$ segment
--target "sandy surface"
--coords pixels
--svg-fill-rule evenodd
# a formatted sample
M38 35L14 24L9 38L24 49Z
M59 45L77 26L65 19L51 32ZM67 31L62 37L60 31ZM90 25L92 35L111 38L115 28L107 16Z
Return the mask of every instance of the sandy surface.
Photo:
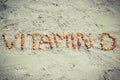
M7 0L9 1L4 0L0 0L0 56L0 80L120 80L119 74L120 75L119 68L120 70L120 1L118 0ZM56 48L50 49L48 44L42 46L44 47L40 50L41 49L32 50L32 38L27 36L26 37L25 49L23 50L20 49L20 39L19 39L14 48L9 50L5 46L4 40L2 36L2 32L7 32L10 42L14 37L15 33L20 32L18 33L23 33L27 34L28 32L32 32L34 31L38 31L42 34L44 33L48 33L52 36L53 31L54 32L58 32L62 33L67 32L71 33L72 32L76 33L77 32L81 32L85 33L87 39L87 36L91 31L93 35L94 45L91 49L86 49L86 48L83 43L82 46L78 51L78 49L66 48L65 44L65 40L61 41L60 39L60 44L59 48ZM100 33L104 32L107 31L114 35L117 39L117 45L115 49L111 51L104 51L99 48L101 48L99 43L100 39ZM108 38L106 36L106 44L107 46L111 45L112 41ZM39 41L40 37L38 37L37 42Z

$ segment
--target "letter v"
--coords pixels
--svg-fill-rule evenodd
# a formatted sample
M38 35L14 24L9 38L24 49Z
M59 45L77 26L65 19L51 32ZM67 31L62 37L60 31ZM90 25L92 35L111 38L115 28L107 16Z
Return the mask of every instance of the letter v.
M4 40L6 44L6 47L10 48L9 49L13 48L15 44L18 39L19 35L19 33L16 34L15 37L11 43L10 45L8 39L8 38L6 33L4 32L3 34Z

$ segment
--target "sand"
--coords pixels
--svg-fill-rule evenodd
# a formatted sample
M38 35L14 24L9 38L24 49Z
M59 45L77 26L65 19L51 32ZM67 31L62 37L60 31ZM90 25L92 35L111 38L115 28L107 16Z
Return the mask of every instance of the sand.
M120 1L118 0L7 0L0 0L0 80L120 80L120 44ZM72 32L76 33L77 32L81 32L85 33L86 38L88 35L90 31L91 33L92 31L94 44L92 48L88 49L82 44L81 48L80 49L66 48L65 44L65 40L61 41L60 39L60 44L59 48L56 48L50 49L48 44L42 46L44 47L41 49L32 50L32 38L30 37L26 37L25 49L23 50L20 49L20 39L18 39L18 41L15 46L15 47L9 50L5 45L2 35L3 32L7 32L10 42L14 37L14 36L17 32L26 34L29 32L35 32L33 31L38 31L43 34L44 33L49 33L51 36L53 32L58 32L62 33L67 32L71 33ZM99 34L106 31L109 32L114 35L117 39L117 45L115 49L111 51L102 51L99 43L100 41L100 36ZM106 40L105 42L107 46L111 45L112 41L108 38L106 36ZM40 40L39 36L37 39Z

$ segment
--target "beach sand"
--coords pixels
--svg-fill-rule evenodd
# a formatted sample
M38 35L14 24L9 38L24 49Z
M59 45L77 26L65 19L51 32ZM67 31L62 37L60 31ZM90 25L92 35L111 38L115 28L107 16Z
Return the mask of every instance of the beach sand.
M120 80L120 25L120 0L0 0L0 80ZM26 36L25 41L25 46L24 50L19 49L21 45L20 42L20 38L12 49L8 49L5 44L4 40L2 36L3 32L6 32L10 41L13 41L14 36L17 32L26 34L30 32L34 32L37 31L41 33L39 34L49 33L51 37L53 32L58 32L62 33L66 32L73 33L80 32L84 33L87 39L90 31L93 35L93 41L94 43L92 48L88 49L85 47L83 42L80 49L66 48L65 40L59 40L59 44L60 44L59 48L56 48L54 43L54 48L50 49L49 45L47 44L42 45L42 49L32 50L32 39L30 36ZM107 31L114 35L117 39L117 45L114 50L108 51L101 50L100 41L100 34ZM110 46L112 43L111 39L106 36L105 41L106 46ZM40 38L37 36L37 45Z

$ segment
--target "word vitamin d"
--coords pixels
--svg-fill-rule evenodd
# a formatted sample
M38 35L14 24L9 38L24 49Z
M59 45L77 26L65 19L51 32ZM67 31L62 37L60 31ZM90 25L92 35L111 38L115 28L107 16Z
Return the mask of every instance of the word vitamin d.
M72 32L71 34L66 32L67 33L61 34L59 32L55 32L53 35L53 36L52 38L49 34L45 33L43 34L39 41L39 44L35 43L37 42L37 36L40 36L40 33L38 32L33 32L29 33L26 35L22 33L23 34L17 33L16 33L14 38L10 44L8 38L8 37L5 31L3 34L4 41L7 48L9 49L13 48L15 44L19 37L20 39L21 37L21 50L23 50L25 45L25 37L27 36L31 36L33 40L32 49L35 50L37 45L38 45L38 49L41 49L42 48L41 45L46 44L50 45L50 48L54 48L53 42L54 42L56 47L59 47L59 43L58 38L62 40L65 39L66 41L66 47L69 48L71 43L72 46L74 50L75 49L78 48L79 50L81 46L81 42L82 40L87 48L91 48L93 45L92 33L89 33L89 39L86 39L83 33L78 32L75 34ZM117 41L115 37L116 36L114 36L108 32L104 32L100 34L100 41L101 49L104 50L112 50L116 47ZM110 47L105 47L104 42L104 36L106 35L110 38L112 39L113 43ZM76 36L78 37L75 37Z

